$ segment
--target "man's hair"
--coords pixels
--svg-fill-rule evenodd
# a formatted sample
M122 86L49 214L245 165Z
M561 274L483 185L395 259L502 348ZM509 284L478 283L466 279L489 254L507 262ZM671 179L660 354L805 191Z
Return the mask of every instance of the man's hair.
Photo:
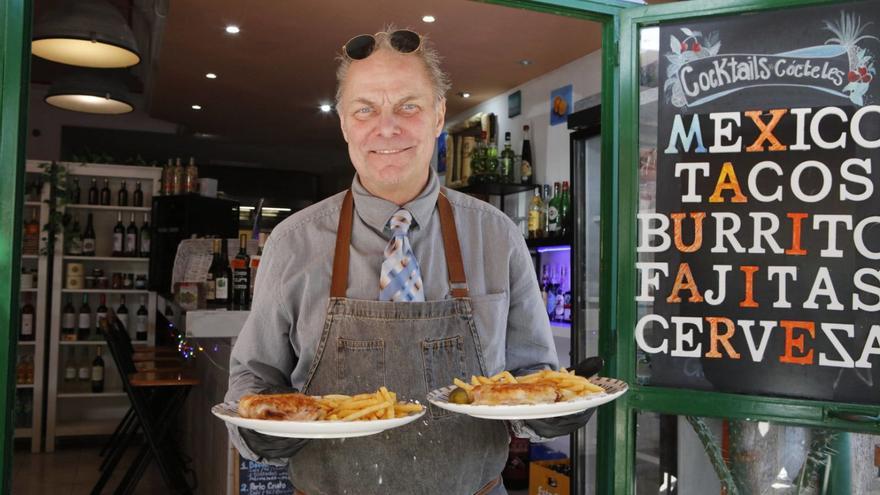
M451 85L448 75L441 69L440 64L441 59L433 44L426 35L421 35L421 43L419 49L410 55L418 57L423 63L432 85L435 96L438 100L444 98ZM336 71L337 87L335 98L335 105L339 106L342 94L342 87L352 60L343 53L337 56L338 66ZM391 45L388 34L400 29L392 24L385 27L376 38L376 44L372 53L382 50L387 50L398 53Z

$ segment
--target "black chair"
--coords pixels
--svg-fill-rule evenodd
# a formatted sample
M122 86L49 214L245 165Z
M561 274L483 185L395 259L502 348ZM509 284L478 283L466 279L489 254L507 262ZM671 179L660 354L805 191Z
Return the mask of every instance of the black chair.
M126 330L116 318L112 317L102 322L101 327L113 360L121 374L123 387L131 402L131 415L117 427L117 438L107 453L101 475L91 491L92 495L100 495L129 446L133 444L139 431L145 440L114 493L120 495L131 494L151 461L155 460L169 493L191 495L196 487L187 481L184 468L186 459L170 434L175 417L179 413L192 386L199 385L199 381L181 372L171 372L159 370L139 371L134 359L135 354Z

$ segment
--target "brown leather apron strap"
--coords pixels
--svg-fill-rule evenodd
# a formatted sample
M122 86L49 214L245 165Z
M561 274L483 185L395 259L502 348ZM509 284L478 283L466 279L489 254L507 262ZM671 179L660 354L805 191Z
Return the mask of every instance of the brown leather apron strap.
M340 214L335 248L330 295L331 298L344 298L345 296L348 283L348 274L351 237L353 218L353 197L350 188L344 197Z
M455 298L468 297L469 292L464 271L461 250L454 218L452 207L445 193L445 188L441 188L437 203L440 221L451 294ZM348 283L348 274L354 202L352 192L348 190L343 200L338 226L334 257L330 294L330 298L344 298Z
M486 495L492 491L495 487L499 485L502 481L500 477L499 477L492 480L487 483L476 492L475 491L474 495ZM306 495L305 493L295 488L294 495Z

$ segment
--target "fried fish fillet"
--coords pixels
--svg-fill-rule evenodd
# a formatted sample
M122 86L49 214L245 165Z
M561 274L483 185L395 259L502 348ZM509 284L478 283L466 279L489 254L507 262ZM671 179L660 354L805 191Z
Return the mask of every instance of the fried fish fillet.
M298 393L290 393L286 394L258 395L250 395L242 397L239 402L238 411L240 416L251 419L286 420L295 421L312 421L318 419L321 408L317 400L313 397Z
M558 395L556 386L550 382L535 382L533 383L503 383L485 384L474 387L472 404L487 405L511 405L530 404L553 403L557 401Z

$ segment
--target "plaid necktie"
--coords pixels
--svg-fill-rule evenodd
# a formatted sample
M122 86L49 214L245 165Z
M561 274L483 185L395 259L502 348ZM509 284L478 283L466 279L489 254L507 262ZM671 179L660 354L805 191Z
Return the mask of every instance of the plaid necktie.
M422 279L418 263L414 255L407 233L412 224L412 216L406 209L400 209L389 220L388 227L391 231L392 237L384 251L385 259L382 264L379 284L381 301L408 302L420 302L425 300Z

